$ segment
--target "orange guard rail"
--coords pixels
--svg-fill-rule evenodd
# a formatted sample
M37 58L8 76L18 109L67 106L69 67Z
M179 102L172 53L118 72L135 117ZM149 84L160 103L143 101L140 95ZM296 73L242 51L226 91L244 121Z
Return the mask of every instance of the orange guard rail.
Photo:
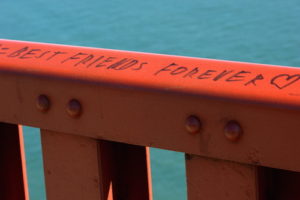
M287 67L154 54L49 44L15 41L1 39L0 44L0 117L1 125L0 157L2 167L0 182L0 199L28 199L26 173L22 134L19 124L37 127L41 130L47 195L47 200L73 199L106 200L126 199L131 200L152 199L151 188L151 178L148 147L156 147L186 153L186 164L188 199L224 199L228 200L259 199L300 199L300 192L296 190L300 185L300 158L298 161L300 135L298 131L300 127L300 68Z

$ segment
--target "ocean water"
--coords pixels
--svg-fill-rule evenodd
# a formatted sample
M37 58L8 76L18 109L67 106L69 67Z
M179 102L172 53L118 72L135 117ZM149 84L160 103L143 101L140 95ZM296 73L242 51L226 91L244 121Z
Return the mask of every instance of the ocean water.
M29 1L19 0L0 0L0 38L45 42L137 51L230 60L270 64L300 67L300 4L299 0L201 0L188 1L176 0L153 0L149 1L133 0L122 1L118 0L103 1L99 0L72 1L68 0L33 0ZM186 199L184 158L182 153L152 149L151 153L154 199L159 200L169 199L176 200L182 200ZM40 141L38 129L24 127L25 143L31 200L45 200L45 195Z

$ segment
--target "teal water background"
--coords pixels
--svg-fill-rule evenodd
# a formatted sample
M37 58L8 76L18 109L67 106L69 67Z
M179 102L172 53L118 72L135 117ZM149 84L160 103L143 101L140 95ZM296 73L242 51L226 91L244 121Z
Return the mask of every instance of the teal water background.
M300 0L197 0L193 1L171 0L154 0L150 1L134 0L112 0L108 1L94 0L75 1L67 0L32 0L28 1L20 0L0 0L0 38L77 45L168 54L241 61L300 67ZM151 153L155 200L163 200L167 199L178 200L186 199L184 163L183 154L153 149ZM42 160L40 150L40 140L38 130L33 128L25 127L25 140L31 200L45 200L45 194L43 182Z

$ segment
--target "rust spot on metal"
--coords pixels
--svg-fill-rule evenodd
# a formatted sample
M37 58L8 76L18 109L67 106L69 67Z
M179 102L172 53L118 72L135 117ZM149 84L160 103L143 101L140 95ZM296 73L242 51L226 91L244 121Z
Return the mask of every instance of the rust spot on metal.
M47 169L46 171L48 175L52 175L52 172L51 171Z
M186 119L186 123L185 125L186 129L189 133L193 133L194 134L199 133L202 127L202 126L201 122L197 116L192 115L190 116Z
M255 149L253 150L249 153L248 158L249 162L254 165L259 165L261 164L260 162L260 158L259 160L260 155L258 150Z
M232 121L229 121L226 125L224 129L224 134L226 138L230 141L234 142L238 141L243 133L243 129L242 128L238 122L234 120L230 120Z
M43 112L47 112L50 108L50 103L51 105L49 98L45 95L39 95L36 102L36 106L39 111Z
M81 113L82 115L82 108L81 104L78 100L74 99L73 99L69 101L67 105L67 112L69 116L73 118L77 118L80 117Z

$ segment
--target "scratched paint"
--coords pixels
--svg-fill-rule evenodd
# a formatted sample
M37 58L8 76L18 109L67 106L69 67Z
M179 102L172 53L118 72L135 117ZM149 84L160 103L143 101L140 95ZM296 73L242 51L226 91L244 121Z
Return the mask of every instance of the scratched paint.
M234 97L247 100L252 99L280 103L280 97L284 98L290 104L298 104L300 92L299 89L300 69L289 67L283 67L267 65L194 58L122 51L68 46L4 40L0 40L0 65L2 69L9 70L24 70L30 68L30 71L36 73L44 73L60 75L67 77L72 75L81 78L85 78L96 81L104 81L131 84L170 90L180 90L186 92L231 98Z

